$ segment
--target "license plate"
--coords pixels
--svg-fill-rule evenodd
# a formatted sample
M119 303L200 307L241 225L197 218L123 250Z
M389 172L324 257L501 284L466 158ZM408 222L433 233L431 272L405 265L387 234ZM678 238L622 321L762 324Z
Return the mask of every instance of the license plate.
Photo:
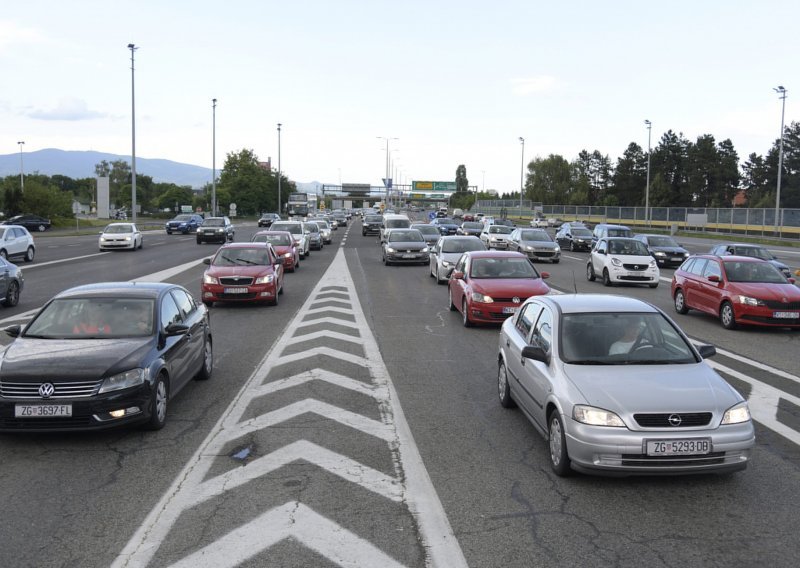
M72 408L71 404L51 405L31 405L15 404L15 417L22 418L57 417L72 417Z
M683 261L683 257L674 257L670 259L672 260L670 261L675 262L681 262Z
M413 259L417 257L417 255L415 254L405 254L404 253L403 258L408 259Z
M512 314L516 313L518 308L514 307L504 307L502 311L502 313L507 314Z
M795 319L800 317L800 312L774 312L773 315L774 318L787 319Z
M243 294L248 293L248 288L244 287L235 287L231 288L225 288L224 291L225 294Z
M647 456L670 456L693 455L702 455L709 454L712 450L711 440L707 438L701 439L654 440L647 440Z

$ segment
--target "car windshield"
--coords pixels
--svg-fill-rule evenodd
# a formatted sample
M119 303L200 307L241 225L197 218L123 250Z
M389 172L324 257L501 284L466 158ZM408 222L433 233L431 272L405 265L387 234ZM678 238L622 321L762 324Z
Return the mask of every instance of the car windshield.
M781 272L769 262L743 262L729 261L723 263L728 280L732 282L773 283L779 283L784 284L788 282Z
M473 259L470 271L470 276L477 279L485 278L489 279L496 278L538 278L539 276L534 267L527 258L504 257L500 258L496 257L494 258L477 258Z
M206 226L215 227L224 226L225 224L224 219L220 218L209 218L204 221L203 225Z
M68 298L56 299L46 305L25 330L22 336L49 339L89 339L151 336L153 331L154 300L145 298L126 298L92 297L90 298Z
M442 245L441 253L461 253L470 251L485 250L485 246L482 241L474 237L469 238L457 239L445 239Z
M275 246L289 246L292 244L292 240L289 235L281 234L256 234L251 241L256 242L267 242Z
M571 234L575 237L591 237L592 235L591 231L587 229L581 228L572 228L571 230Z
M298 223L291 223L283 224L273 223L272 228L275 230L284 230L289 232L293 234L302 234L303 230L302 229L302 225Z
M482 224L478 222L466 222L462 224L462 228L465 229L478 229L478 230L482 229Z
M263 247L256 247L248 248L236 247L234 248L225 248L220 250L214 258L212 262L212 266L239 266L270 265L270 257L267 248Z
M633 235L629 229L615 228L609 228L607 231L607 236L612 237L630 237Z
M104 229L104 233L111 234L132 233L133 229L132 225L127 224L125 225L113 224L108 226Z
M772 254L767 250L761 247L749 246L744 247L737 247L735 250L735 254L741 256L745 256L757 258L765 260L773 260L774 258Z
M580 365L675 364L689 364L698 362L689 344L671 323L661 313L578 313L562 315L560 330L560 355L565 363ZM642 380L648 380L646 375L642 375Z
M434 226L430 225L412 225L412 228L417 230L424 235L434 235L438 236L440 234L438 229Z
M184 215L179 215L174 218L173 221L186 221L190 220L191 216L187 214L182 214Z
M415 230L394 230L389 232L387 240L389 242L415 242L424 241L422 234L418 230L414 229Z
M327 221L324 221L318 220L314 222L316 223L320 230L325 230L330 228L330 227Z
M520 234L520 239L523 241L537 241L552 242L548 234L542 231L522 231Z
M647 256L650 254L644 244L639 241L626 239L624 240L609 240L608 243L609 247L608 250L609 254L620 255Z
M510 234L513 228L502 225L490 225L488 231L489 234Z
M383 218L382 216L378 215L366 215L364 218L364 222L367 223L378 223L382 222Z
M653 236L648 239L651 246L662 247L679 247L678 243L671 237L665 236Z

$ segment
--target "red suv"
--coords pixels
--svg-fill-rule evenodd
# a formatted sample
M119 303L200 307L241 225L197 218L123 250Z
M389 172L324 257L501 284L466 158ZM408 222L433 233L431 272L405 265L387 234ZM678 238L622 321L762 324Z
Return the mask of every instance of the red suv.
M795 279L787 278L769 262L751 257L733 256L698 255L688 258L673 274L671 289L675 310L683 315L693 308L718 317L725 329L734 329L738 324L800 328L800 289L794 285Z

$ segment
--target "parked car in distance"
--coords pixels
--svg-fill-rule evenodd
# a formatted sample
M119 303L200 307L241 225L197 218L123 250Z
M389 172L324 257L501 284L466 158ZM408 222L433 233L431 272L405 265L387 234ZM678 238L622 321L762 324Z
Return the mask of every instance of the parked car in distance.
M257 302L278 305L278 295L283 294L284 271L283 262L269 243L251 242L247 243L229 243L219 248L213 258L206 258L203 262L209 266L203 275L201 287L201 296L203 303L210 307L216 302Z
M166 222L165 227L167 234L171 234L174 232L178 232L183 234L187 234L191 232L196 232L199 227L203 224L204 219L201 215L195 214L179 214L171 220Z
M526 255L530 260L548 260L555 264L560 262L560 247L550 236L544 229L538 229L518 228L513 230L509 237L509 241L508 248Z
M555 239L561 248L572 252L584 250L587 251L591 250L593 243L591 231L581 224L569 222L561 225L556 233Z
M300 256L299 251L292 234L287 231L279 231L271 230L259 231L253 235L250 242L263 243L269 243L273 248L277 256L282 260L285 271L293 272L300 266Z
M98 241L98 247L100 251L111 250L134 250L143 248L143 236L134 223L111 223L104 228L101 232Z
M15 340L3 351L0 369L0 431L50 431L93 430L136 424L155 430L163 427L167 420L169 403L192 379L207 379L211 377L213 365L212 334L207 309L186 290L176 284L143 282L107 282L74 287L56 294L25 326L14 325L4 329Z
M756 436L746 400L703 360L716 354L713 345L694 346L677 325L655 306L637 299L614 295L567 294L532 297L521 307L518 314L504 323L499 336L497 392L500 404L507 409L518 405L536 430L547 442L550 465L555 475L566 476L573 471L606 475L672 475L696 473L727 473L746 469Z
M508 249L508 240L513 229L504 225L492 224L485 224L483 229L480 235L480 239L485 243L488 249Z
M638 234L633 237L644 243L650 253L656 260L659 266L678 266L684 262L690 255L688 251L676 242L671 236L654 234Z
M305 231L302 221L274 221L271 227L271 230L280 231L287 231L292 234L299 252L301 258L307 257L310 253L310 242L308 236Z
M225 243L229 241L233 241L235 236L235 227L227 216L220 216L218 217L210 217L204 220L203 224L196 230L196 243L201 244L208 242Z
M518 252L490 251L465 252L458 260L448 282L449 302L450 310L461 312L463 326L469 327L476 323L499 323L514 314L522 303L529 297L549 293L551 288L543 281L550 276L547 272L539 273L526 256Z
M481 233L483 229L483 224L479 222L473 221L464 221L461 225L456 232L457 235L470 236L475 236L479 238Z
M50 219L35 215L29 214L22 214L9 218L1 224L6 225L18 225L24 227L30 231L43 232L51 227L51 223Z
M5 307L13 307L18 305L20 294L24 286L24 279L22 269L1 256L0 258L0 303Z
M431 249L429 262L430 272L430 276L436 279L437 284L441 284L446 283L456 263L463 253L471 251L483 251L487 250L485 244L477 236L457 235L455 236L444 236L439 239L435 246Z
M428 264L429 260L429 248L422 234L417 229L410 229L396 228L385 231L384 240L382 247L382 257L383 263L387 266L397 263L404 264L411 263Z
M409 228L418 230L423 236L430 250L433 248L441 237L439 230L433 225L426 223L412 223Z
M276 213L265 213L261 215L258 221L258 227L270 227L273 222L281 220L280 215Z
M31 262L34 260L36 249L33 237L25 227L18 225L0 225L0 257L7 259L21 258L26 262Z
M713 247L709 253L721 256L730 255L746 256L766 260L776 267L787 278L792 277L791 269L787 265L776 258L774 254L764 247L757 244L748 244L731 243L727 244L720 244Z
M761 326L800 328L800 289L794 285L794 278L787 279L776 267L767 261L752 257L736 256L697 255L689 258L673 273L671 291L675 309L681 315L693 308L719 318L723 328L733 329L742 324Z
M591 252L586 267L587 280L593 281L599 276L605 286L611 286L616 283L648 284L650 288L657 288L661 276L656 262L642 242L631 238L601 238Z

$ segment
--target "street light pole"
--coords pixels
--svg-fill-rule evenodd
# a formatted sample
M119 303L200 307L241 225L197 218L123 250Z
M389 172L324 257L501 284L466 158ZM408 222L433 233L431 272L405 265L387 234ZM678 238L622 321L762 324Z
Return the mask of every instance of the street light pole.
M26 143L23 141L18 141L20 152L20 188L22 193L24 190L24 177L23 156L23 145Z
M131 205L132 222L136 223L136 163L135 140L135 85L134 81L135 73L134 58L135 52L138 48L132 42L127 46L131 52L131 91L132 95L131 99L132 103L132 158L131 162L132 174Z
M216 186L216 178L215 155L216 146L215 123L215 112L217 101L215 97L212 100L212 200L211 204L212 212L212 216L217 216Z
M651 141L651 132L652 124L650 120L645 120L644 122L648 130L648 143L647 166L646 191L645 214L645 223L649 226L650 217L649 204L650 176Z
M389 191L390 193L389 178L390 169L389 162L389 140L398 140L398 138L381 137L379 136L375 138L385 140L386 156L386 165L384 186L386 191L384 201L388 207L389 201Z
M277 123L278 139L278 213L279 217L281 213L281 127L281 123Z
M775 210L775 229L776 233L780 232L780 204L781 184L782 172L783 152L784 130L785 101L787 91L783 86L779 86L773 89L782 96L778 97L782 100L782 105L781 124L779 150L779 161L777 177L776 205Z
M522 218L523 195L524 181L524 147L525 141L523 137L519 137L521 144L522 153L521 156L521 174L520 179L521 177L520 186L520 218Z

